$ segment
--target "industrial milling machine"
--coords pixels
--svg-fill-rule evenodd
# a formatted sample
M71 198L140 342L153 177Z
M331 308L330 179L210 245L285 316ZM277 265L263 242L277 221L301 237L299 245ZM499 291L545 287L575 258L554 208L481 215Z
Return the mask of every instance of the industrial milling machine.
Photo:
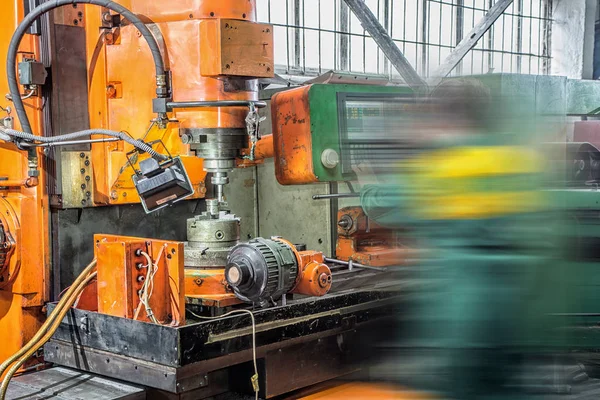
M282 186L354 180L352 167L367 149L358 139L371 117L397 114L413 98L409 88L348 85L310 85L277 93L270 102L272 136L260 128L267 102L258 99L260 85L274 76L274 27L256 22L255 0L184 0L175 2L136 0L59 0L43 2L12 0L3 5L0 53L7 61L2 69L0 113L0 304L1 372L5 377L0 396L4 396L10 376L51 363L140 385L159 396L203 398L233 390L268 398L357 371L362 354L353 354L354 344L388 336L385 329L368 329L388 322L396 307L396 293L385 267L402 264L407 250L392 233L371 225L358 206L337 211L337 195L321 208L333 211L329 232L311 232L319 241L306 246L306 233L281 237L278 231L259 237L258 221L270 218L248 210L247 203L256 203L257 178L229 182L237 175L256 170L265 158L274 158L275 177ZM316 248L325 236L340 234L329 248ZM295 224L291 214L280 226Z

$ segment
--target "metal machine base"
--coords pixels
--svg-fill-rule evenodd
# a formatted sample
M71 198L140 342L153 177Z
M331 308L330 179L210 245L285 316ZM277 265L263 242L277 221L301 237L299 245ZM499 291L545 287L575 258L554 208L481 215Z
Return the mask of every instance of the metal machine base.
M98 374L173 393L200 391L194 398L202 398L229 391L250 392L250 378L252 374L252 340L250 319L246 316L234 316L223 319L194 323L177 328L162 326L80 310L72 310L44 349L46 361ZM366 344L389 337L389 329L381 329L398 311L399 294L395 291L379 290L330 295L319 298L310 298L255 312L257 353L262 398L269 398L356 371L360 355L355 354L355 349L364 349Z

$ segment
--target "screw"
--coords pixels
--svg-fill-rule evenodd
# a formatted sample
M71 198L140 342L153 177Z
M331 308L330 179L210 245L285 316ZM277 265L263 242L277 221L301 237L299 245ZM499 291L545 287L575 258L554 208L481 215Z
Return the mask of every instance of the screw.
M203 280L199 278L198 278L193 281L199 286L203 283Z
M91 197L91 192L89 191L86 192L86 197L89 197L87 198Z
M80 169L81 174L85 174L86 170L83 168Z
M89 177L91 176L87 176L86 175L85 180L89 182L91 178Z
M85 166L89 166L90 165L90 161L88 160L87 159L84 163Z
M85 158L85 153L81 152L80 154L80 158Z
M110 197L112 198L110 199L116 200L118 197L118 193L116 191L112 191Z
M84 205L88 202L87 201L86 199L82 199L81 202L82 205Z
M84 189L82 190L86 189L86 184L81 184L81 189Z

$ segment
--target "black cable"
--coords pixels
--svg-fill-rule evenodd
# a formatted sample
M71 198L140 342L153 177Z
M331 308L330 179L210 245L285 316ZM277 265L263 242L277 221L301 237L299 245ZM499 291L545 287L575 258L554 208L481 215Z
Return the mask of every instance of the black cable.
M80 4L89 4L107 8L121 15L132 23L139 31L147 42L153 57L156 71L157 82L157 86L159 81L164 82L164 87L157 87L157 95L159 97L166 97L167 93L166 88L166 77L164 64L160 50L155 38L142 20L129 10L119 4L109 0L50 0L31 10L18 26L10 42L7 55L7 76L10 93L12 97L15 109L23 130L27 133L33 133L29 121L20 93L16 73L16 65L18 49L22 39L32 24L42 15L56 8L67 5Z

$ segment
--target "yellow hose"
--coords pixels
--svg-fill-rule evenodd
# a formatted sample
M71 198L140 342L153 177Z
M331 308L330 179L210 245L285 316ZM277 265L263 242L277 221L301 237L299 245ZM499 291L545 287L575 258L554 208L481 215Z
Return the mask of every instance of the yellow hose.
M3 364L12 364L16 358L21 357L9 370L4 378L0 387L0 400L4 400L8 387L10 381L19 368L42 346L51 338L70 309L86 286L96 277L97 273L95 272L85 277L95 265L95 259L78 278L76 281L77 285L72 285L73 290L70 288L64 298L59 303L54 311L48 319L51 324L44 324L43 326L34 337L35 341L33 339L22 349Z
M95 267L97 262L95 258L82 272L76 279L69 289L66 292L63 297L65 303L61 299L54 310L31 340L22 348L16 353L3 362L0 366L0 377L2 376L7 368L19 358L28 351L30 347L34 345L38 341L47 330L50 325L55 321L56 317L60 312L63 306L70 297L77 289L81 283Z

